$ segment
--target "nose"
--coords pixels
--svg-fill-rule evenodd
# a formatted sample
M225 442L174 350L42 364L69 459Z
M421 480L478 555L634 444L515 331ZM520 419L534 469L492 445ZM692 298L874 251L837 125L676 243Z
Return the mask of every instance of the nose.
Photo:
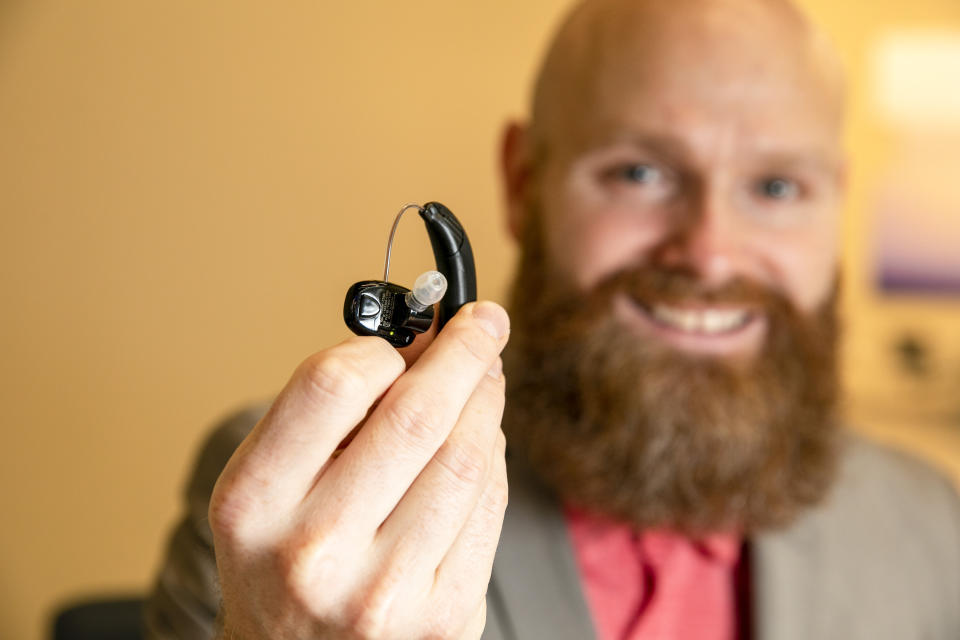
M733 210L718 193L705 189L679 204L676 211L672 211L665 236L652 255L654 263L661 268L684 271L696 276L707 286L720 286L727 283L735 277L738 263L742 260L742 239Z

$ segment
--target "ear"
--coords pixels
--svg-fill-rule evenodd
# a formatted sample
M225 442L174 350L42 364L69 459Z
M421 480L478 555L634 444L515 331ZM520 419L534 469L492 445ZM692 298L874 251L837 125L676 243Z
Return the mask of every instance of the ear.
M500 159L500 167L507 217L506 221L509 232L516 241L520 241L526 220L527 211L526 204L530 187L532 171L532 154L530 149L529 130L525 124L517 121L510 121L505 127L502 137Z

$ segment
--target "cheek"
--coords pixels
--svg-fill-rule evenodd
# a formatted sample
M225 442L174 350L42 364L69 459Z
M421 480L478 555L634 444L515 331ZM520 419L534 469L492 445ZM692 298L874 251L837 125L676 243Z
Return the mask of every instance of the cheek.
M636 216L621 212L597 210L584 211L566 210L564 220L554 222L547 230L548 246L554 264L560 267L571 280L582 290L588 290L606 277L618 271L639 264L649 249L657 244L662 234L654 220L640 221Z
M838 239L833 229L829 232L815 230L808 233L786 235L782 237L766 237L755 246L764 257L765 269L794 304L803 312L811 312L825 301L832 289L838 265Z
M660 242L666 232L662 216L612 206L595 195L595 191L571 181L567 187L553 190L550 195L543 198L544 208L545 239L552 264L581 290L588 290L606 277L618 271L638 265L649 250Z

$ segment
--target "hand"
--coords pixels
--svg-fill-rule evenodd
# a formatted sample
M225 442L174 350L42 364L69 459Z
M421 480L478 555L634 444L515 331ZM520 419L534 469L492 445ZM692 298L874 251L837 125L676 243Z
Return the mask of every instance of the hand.
M403 357L379 337L354 338L311 357L301 364L267 413L233 455L213 490L209 513L222 592L222 619L225 638L479 638L485 622L485 595L507 499L503 435L500 429L505 387L498 356L507 341L508 319L501 307L484 301L464 306L429 346L407 370ZM350 433L355 435L345 448L339 446Z

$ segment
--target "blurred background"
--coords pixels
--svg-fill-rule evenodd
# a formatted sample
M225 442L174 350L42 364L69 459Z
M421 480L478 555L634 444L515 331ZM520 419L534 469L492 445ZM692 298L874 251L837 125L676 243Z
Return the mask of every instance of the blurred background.
M482 297L503 300L515 254L503 225L495 165L498 132L507 118L524 114L529 80L566 0L459 2L440 0L260 3L244 1L0 0L0 402L5 420L0 461L0 638L44 638L52 609L80 595L145 591L160 557L194 453L209 426L234 408L270 398L304 356L347 337L340 310L347 285L379 275L391 218L403 202L441 200L460 216L474 241ZM851 80L851 193L844 220L847 413L857 428L925 456L960 480L960 193L960 4L955 0L804 0L802 4L828 29L845 55ZM433 263L422 225L413 218L399 227L393 280L407 283Z

